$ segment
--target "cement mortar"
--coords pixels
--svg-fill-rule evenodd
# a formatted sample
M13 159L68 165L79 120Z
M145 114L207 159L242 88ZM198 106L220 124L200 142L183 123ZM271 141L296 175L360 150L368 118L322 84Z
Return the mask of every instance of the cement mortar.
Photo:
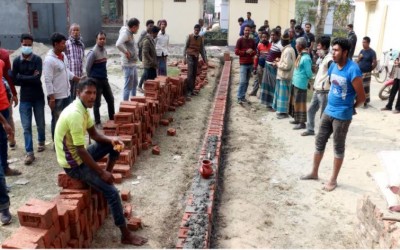
M209 221L207 211L210 204L210 198L209 194L210 190L210 185L213 185L215 182L215 174L208 179L204 179L199 173L194 178L191 190L192 196L193 194L192 204L187 206L185 212L194 213L185 224L184 226L189 228L186 241L183 248L204 248L204 241L208 239L207 235L209 226ZM207 139L207 143L206 148L208 156L211 161L215 158L218 136L209 136ZM214 172L216 168L213 166Z

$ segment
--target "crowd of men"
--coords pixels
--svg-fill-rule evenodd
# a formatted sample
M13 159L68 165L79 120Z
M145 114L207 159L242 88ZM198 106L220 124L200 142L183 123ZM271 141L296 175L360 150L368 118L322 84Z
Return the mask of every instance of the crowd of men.
M241 105L250 104L246 96L248 87L252 72L256 76L250 96L256 96L260 88L259 99L268 111L275 112L277 119L294 118L290 122L295 130L306 129L300 135L305 136L315 135L315 115L321 109L319 128L315 141L315 150L311 174L304 175L299 179L303 180L318 179L319 166L324 154L326 144L332 133L334 142L334 161L333 172L330 179L324 186L324 190L331 191L337 187L337 178L344 159L346 136L356 107L361 106L367 107L369 101L369 92L371 77L371 71L376 67L376 53L369 47L370 37L363 37L363 49L356 60L352 60L357 40L352 24L348 24L348 38L335 38L332 42L329 36L324 35L315 40L315 36L311 32L311 23L306 23L303 27L296 24L296 20L290 19L290 27L283 31L280 26L270 29L268 20L255 32L256 26L248 11L246 21L242 18L238 19L240 30L234 53L239 56L240 70L239 86L237 92L237 103ZM307 91L312 88L313 93L310 105L307 111ZM313 75L313 64L316 74L312 87L309 83Z
M69 38L58 32L51 34L50 40L52 45L43 62L40 56L33 54L34 37L30 34L21 34L20 55L14 59L11 67L8 51L0 48L0 130L0 205L1 223L5 225L11 223L9 189L6 184L6 176L21 175L20 171L10 168L7 161L8 155L8 142L11 149L15 149L14 127L12 115L12 102L16 107L19 101L19 110L24 137L26 155L24 163L30 166L35 160L32 131L32 113L37 124L38 140L37 152L42 152L46 149L45 124L45 98L51 110L51 131L58 162L70 177L82 180L103 193L111 209L115 224L121 231L121 242L125 244L144 245L148 239L132 234L128 229L123 214L123 210L118 191L113 184L112 170L123 144L120 140L103 135L96 130L101 127L101 118L99 110L103 95L108 105L108 118L112 121L115 113L114 102L114 94L108 80L107 67L106 33L102 31L97 32L95 46L85 56L85 46L82 40L79 23L70 25ZM169 36L166 32L167 20L159 20L156 26L153 20L147 20L145 30L140 34L137 44L135 38L140 26L140 20L132 18L120 29L118 39L115 46L121 53L121 63L124 77L123 100L129 100L130 96L136 96L137 91L144 93L143 85L146 80L154 79L159 75L167 75L167 65ZM200 34L203 25L196 24L192 33L187 36L183 55L185 64L188 63L188 85L186 91L188 97L198 94L194 90L198 60L200 54L207 65L203 36L205 31ZM110 155L105 171L96 162L108 154ZM89 147L85 147L85 132L95 141ZM143 73L139 81L137 71L139 61L143 62ZM94 122L87 110L94 107ZM20 86L19 100L15 86ZM45 90L41 87L43 74Z

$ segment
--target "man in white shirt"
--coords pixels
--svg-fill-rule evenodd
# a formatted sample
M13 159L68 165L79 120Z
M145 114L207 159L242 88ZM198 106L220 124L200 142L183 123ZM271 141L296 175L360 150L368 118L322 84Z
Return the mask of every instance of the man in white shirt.
M158 21L158 26L159 26L161 30L159 32L157 36L156 43L156 48L158 67L158 75L162 75L166 76L167 74L167 62L168 52L169 40L169 36L170 35L166 34L165 30L167 26L167 21L164 19Z

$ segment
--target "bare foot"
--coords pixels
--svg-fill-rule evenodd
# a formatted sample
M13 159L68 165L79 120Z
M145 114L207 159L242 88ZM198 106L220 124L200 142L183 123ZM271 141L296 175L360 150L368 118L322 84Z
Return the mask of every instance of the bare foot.
M318 175L308 174L309 175L304 175L300 177L300 180L318 180Z
M322 189L325 191L329 192L334 190L337 186L337 183L336 182L332 182L330 181L326 183Z
M134 234L132 233L131 232L128 236L121 238L121 243L124 244L128 244L137 246L141 246L147 243L148 239Z

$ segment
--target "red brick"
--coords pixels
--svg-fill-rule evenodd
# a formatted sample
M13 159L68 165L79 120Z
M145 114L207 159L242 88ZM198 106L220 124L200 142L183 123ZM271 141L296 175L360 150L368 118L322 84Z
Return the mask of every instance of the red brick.
M113 173L119 173L125 178L130 176L131 174L131 168L129 164L115 164L113 168Z
M121 182L122 184L122 175L119 173L114 173L112 174L114 179L114 183L120 184Z
M117 124L123 124L132 123L133 119L132 119L133 117L131 113L125 112L119 112L114 115L114 122Z
M91 199L91 190L89 189L84 189L86 190L81 189L77 190L78 189L62 189L60 192L60 194L82 194L83 200L85 204L90 205Z
M46 229L28 227L20 226L13 234L13 236L20 239L21 240L38 244L41 248L49 247L54 240L56 236L53 232Z
M154 146L152 149L152 154L156 155L160 155L160 150L159 146Z
M131 217L128 221L127 225L128 229L135 231L141 228L142 228L142 223L140 218L135 217Z
M161 119L160 122L160 124L164 126L168 126L169 124L169 120L167 119Z
M118 160L115 162L118 164L131 164L131 160L132 156L131 150L127 149L126 149L122 151L119 156Z
M63 221L60 220L60 226L61 228L65 227L65 228L71 223L76 223L79 219L79 215L80 211L77 205L71 204L71 203L61 199L55 199L54 202L56 202L57 206L57 210L58 209L64 213L64 211L65 209L68 213L68 217L69 221L68 224Z
M88 186L83 182L79 180L69 177L65 172L62 172L58 174L58 186L63 188L74 189L87 189Z
M135 113L136 109L136 106L134 105L128 105L120 104L119 108L119 112L134 113Z
M129 201L131 196L130 191L128 190L122 189L121 192L121 199L124 201Z
M132 101L143 103L146 103L146 98L143 96L133 96L129 99Z
M117 130L117 134L120 135L133 135L135 131L134 130L134 124L132 123L126 123L128 124L123 124L118 127Z
M22 226L33 227L45 229L49 229L52 225L54 220L58 220L57 210L55 204L49 203L47 205L43 204L38 205L36 204L26 204L17 210L19 221ZM54 215L55 212L55 217Z
M124 217L129 219L130 218L132 217L132 205L128 203L124 203L126 204L123 204L124 212Z
M45 248L43 241L44 240L38 240L38 244L33 242L24 235L20 235L14 234L13 235L6 239L2 244L2 248L5 249L41 249Z
M160 86L160 81L154 80L146 80L144 84L144 90L147 91L155 91L159 90Z
M118 138L123 142L125 147L127 148L131 148L133 144L132 141L133 141L133 137L130 135L119 135Z
M71 224L70 225L70 232L71 238L75 238L78 239L81 233L81 225L79 221L77 223Z
M180 228L178 234L178 238L187 238L187 234L189 230L188 228Z
M171 136L175 136L176 134L176 129L172 128L169 128L167 131L167 135Z
M74 199L70 196L76 196L74 195L58 195L60 196L56 196L53 200L57 203L59 203L65 205L74 206L72 207L77 207L78 211L81 212L86 206L83 201L82 196L81 199Z

